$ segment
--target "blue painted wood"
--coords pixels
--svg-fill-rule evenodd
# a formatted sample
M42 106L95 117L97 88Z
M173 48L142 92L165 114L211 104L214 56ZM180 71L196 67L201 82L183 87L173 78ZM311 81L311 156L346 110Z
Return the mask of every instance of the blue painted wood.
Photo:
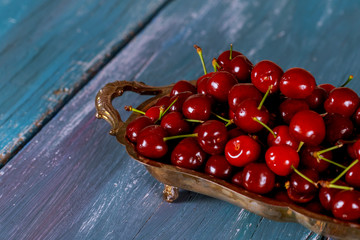
M162 8L166 0L147 1L143 0L129 1L111 0L107 1L93 0L82 0L78 1L66 0L57 1L47 0L28 1L14 0L0 1L0 70L1 74L0 89L0 105L2 109L0 113L0 165L5 162L41 128L64 104L73 95L120 49Z
M0 170L0 225L4 239L38 238L57 239L257 239L321 239L322 237L295 223L281 223L267 220L225 202L194 193L182 192L178 202L171 204L164 202L161 197L162 185L154 180L141 165L128 157L123 147L118 144L115 139L107 134L110 128L104 121L95 120L94 100L96 92L108 82L120 79L143 81L150 85L164 85L182 79L195 79L203 72L198 57L192 46L195 42L202 47L210 70L210 59L216 56L232 42L235 48L246 54L255 63L263 58L273 60L285 69L295 66L307 68L315 75L318 83L329 82L336 85L341 83L349 73L359 77L357 40L360 34L357 30L357 10L360 6L357 2L293 1L282 0L245 2L225 1L197 1L185 0L172 2L89 83L48 123L10 163ZM119 109L128 104L137 105L146 98L127 94L114 102ZM359 92L360 86L359 81L354 81L349 85ZM127 115L121 110L121 115Z

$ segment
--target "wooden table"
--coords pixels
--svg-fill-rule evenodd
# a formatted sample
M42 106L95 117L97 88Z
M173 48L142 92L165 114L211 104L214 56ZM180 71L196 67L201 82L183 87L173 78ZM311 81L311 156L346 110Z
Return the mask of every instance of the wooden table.
M142 166L130 158L125 151L108 132L110 128L106 122L95 118L94 100L97 91L107 83L117 80L142 81L149 85L162 86L184 79L196 79L203 73L193 43L202 46L208 69L212 69L210 61L233 43L234 49L243 52L254 63L264 59L275 61L284 69L301 66L312 72L319 84L327 82L340 86L351 73L356 78L348 85L359 93L360 22L359 17L360 2L354 1L292 1L288 0L256 1L130 0L60 0L56 1L46 0L23 1L19 0L2 0L0 4L0 161L5 166L0 169L0 219L1 239L320 239L324 238L295 223L281 223L268 220L225 202L194 193L182 191L177 202L170 204L162 200L162 185L153 179ZM129 93L114 102L118 109L130 104L135 106L148 98ZM126 118L129 114L121 110L120 114Z

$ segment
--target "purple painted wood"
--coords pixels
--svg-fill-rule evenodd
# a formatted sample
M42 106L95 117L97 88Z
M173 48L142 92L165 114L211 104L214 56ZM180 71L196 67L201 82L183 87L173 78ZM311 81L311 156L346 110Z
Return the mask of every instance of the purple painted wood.
M305 1L255 1L251 2L217 1L186 1L173 1L88 84L50 121L12 161L0 170L0 204L2 237L6 239L38 238L57 239L222 239L318 239L322 237L295 223L280 223L267 220L224 202L194 193L182 192L178 202L171 204L164 202L161 197L162 185L155 181L141 165L130 159L115 139L107 134L110 128L106 122L94 119L94 100L96 92L108 82L121 79L143 81L150 85L166 85L181 79L195 79L202 73L201 65L192 44L196 43L201 45L210 70L210 59L216 56L232 42L236 50L242 51L255 63L263 58L273 60L285 69L295 66L307 68L316 76L318 83L330 82L336 85L342 82L348 73L359 77L357 40L360 32L355 31L358 5L354 2L325 2ZM146 98L127 94L114 102L119 109L128 104L137 105ZM350 86L359 91L360 84L354 80Z

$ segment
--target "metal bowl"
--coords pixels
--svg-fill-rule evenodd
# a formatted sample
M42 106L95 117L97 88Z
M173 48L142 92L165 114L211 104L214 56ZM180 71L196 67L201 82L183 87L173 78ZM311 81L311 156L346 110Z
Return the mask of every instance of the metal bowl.
M143 95L157 95L137 106L139 110L145 111L155 103L157 99L165 95L169 94L173 85L158 87L147 86L146 84L134 81L117 81L105 85L98 93L95 100L96 110L97 110L96 117L101 118L110 123L111 127L110 134L116 136L117 140L126 147L128 154L137 161L144 165L150 174L156 179L164 184L165 188L163 192L165 201L172 202L178 197L178 188L180 188L199 193L229 202L256 214L277 221L296 222L304 226L314 232L328 237L350 239L360 239L360 224L338 220L328 216L312 212L298 205L284 202L274 199L249 192L223 180L218 179L207 174L163 163L145 158L137 153L133 144L127 140L125 133L127 125L139 115L134 113L123 123L118 112L112 105L112 100L117 97L121 96L125 91L131 91ZM195 85L195 80L191 82Z

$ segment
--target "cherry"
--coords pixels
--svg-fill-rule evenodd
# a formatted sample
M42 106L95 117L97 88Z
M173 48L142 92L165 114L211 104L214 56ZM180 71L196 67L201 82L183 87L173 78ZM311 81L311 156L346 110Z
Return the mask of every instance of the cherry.
M289 128L289 132L292 137L309 145L315 146L320 144L324 140L325 136L325 124L323 118L317 113L311 110L304 110L299 112L294 115L290 122Z
M304 169L302 170L297 172L293 172L290 177L290 181L289 182L290 184L287 190L288 190L288 194L289 198L296 202L303 203L311 201L316 195L317 189L317 187L312 183L316 183L319 179L319 175L317 171L310 169ZM303 176L307 177L306 178L310 179L310 181L304 178ZM302 174L304 176L299 175L298 173Z
M321 187L319 191L319 200L322 205L326 210L331 211L332 203L333 200L335 195L339 192L342 191L341 189L324 187ZM342 186L346 186L346 185L343 181L339 180L335 183L338 185Z
M334 216L339 219L350 221L355 221L359 219L360 219L360 192L355 190L353 191L341 191L336 194L332 202L332 209L331 209Z
M353 118L354 122L357 127L360 126L360 107L358 107L353 115Z
M245 131L244 133L241 129L237 128L234 128L228 131L228 138L231 139L235 138L242 135L245 135Z
M189 91L193 93L196 93L197 91L195 86L193 85L188 81L184 80L179 80L181 81L176 82L173 87L170 93L170 97L176 95L181 92Z
M234 112L235 112L238 106L242 101L247 99L250 98L257 100L259 102L261 101L263 96L262 95L260 91L251 83L238 83L231 88L229 92L228 98L228 102L230 109Z
M275 174L269 169L265 163L249 163L244 167L242 175L242 184L245 189L252 192L260 194L265 194L271 192L275 185Z
M163 138L166 137L167 133L166 132L161 126L157 125L149 125L141 130L138 135L136 148L137 152L146 157L153 158L161 158L167 153L168 147Z
M356 92L355 93L352 89L345 87L339 87L334 89L330 92L328 97L324 103L324 107L327 112L330 113L336 113L346 116L344 117L349 117L355 112L359 105L360 100Z
M345 176L345 179L347 183L351 186L360 188L360 162L358 162L349 169Z
M164 110L165 109L169 106L171 102L170 101L170 96L165 95L165 96L159 98L155 104L154 106L163 106Z
M319 172L323 172L329 167L330 163L314 156L315 153L324 149L323 147L317 146L306 146L301 149L301 164L307 168L312 169L313 169ZM332 160L332 153L333 152L330 151L323 153L322 152L321 157L331 160Z
M232 180L231 178L231 182L237 186L242 187L242 170L240 170L240 171L233 175Z
M153 122L155 122L160 119L162 112L165 110L163 106L154 106L150 107L145 113L145 116L149 117Z
M127 125L126 130L126 135L128 139L132 142L136 143L137 139L137 137L140 131L147 126L152 125L153 123L153 122L149 117L145 116L140 116L134 120Z
M263 93L267 93L266 92L271 85L270 93L273 93L278 91L279 90L279 86L280 80L284 72L283 71L278 65L271 61L267 60L263 60L263 61L258 62L254 67L251 73L251 80L254 85L257 89Z
M323 213L325 209L324 208L321 204L320 202L313 200L315 201L312 201L306 204L305 208L310 211L312 212L319 213L319 214Z
M317 85L309 96L305 98L305 100L309 107L313 110L318 110L318 111L322 110L323 104L327 98L328 96L328 94L326 90L325 89L318 86Z
M167 114L162 118L160 125L165 129L169 136L184 134L188 133L190 130L190 126L188 122L184 119L182 114L179 112L171 112Z
M220 66L223 67L229 65L232 59L237 56L239 55L243 55L243 54L237 51L232 50L232 44L230 47L230 50L227 50L223 52L218 56L217 60Z
M216 100L220 102L226 102L228 99L228 95L230 90L234 85L238 83L235 77L230 73L224 71L220 71L213 74L212 77L207 80L207 85L206 90L207 88L207 93L212 96Z
M331 84L325 83L326 84L322 84L318 85L318 87L323 88L327 93L328 94L336 87Z
M193 93L189 91L184 91L186 92L181 92L176 95L172 96L169 101L171 103L176 102L170 107L169 111L174 112L172 111L181 112L182 110L182 106L184 102L189 96L193 95Z
M271 133L269 133L267 139L267 143L269 147L277 145L287 145L291 147L296 150L298 149L299 145L300 142L291 137L289 133L289 127L285 125L277 125L273 130L273 131L276 136L276 137Z
M279 109L281 115L283 120L286 124L289 124L293 116L298 112L304 110L309 110L309 105L303 100L298 99L294 99L288 98L280 104Z
M288 197L288 193L284 191L278 191L277 193L276 191L274 198L279 201L283 203L293 203L293 201Z
M360 157L360 139L358 139L354 142L356 143L353 143L351 148L352 150L353 158L355 159L359 159Z
M221 179L225 179L225 180L230 178L233 171L233 167L229 164L224 155L213 155L207 160L204 171L209 174L216 177Z
M325 120L326 132L326 139L329 143L334 144L339 140L345 140L351 137L353 132L354 128L352 121L348 118L336 113L330 113L332 114L327 114L324 119Z
M265 160L268 167L277 175L281 176L285 176L289 175L292 171L292 166L296 168L298 167L299 163L299 156L296 150L295 151L292 147L285 145L282 145L278 146L272 146L268 148L265 154Z
M251 77L251 73L253 66L253 65L246 56L242 55L238 55L231 60L230 64L226 65L223 66L223 70L232 73L236 78L239 82L247 82L249 81Z
M196 84L197 92L202 94L206 95L208 94L207 87L207 82L214 74L214 72L209 72L211 73L208 73L198 78Z
M251 162L255 161L259 158L261 150L260 144L252 138L246 135L242 135L228 141L226 144L225 149L225 156L228 162L232 165L238 167L242 167Z
M316 83L315 79L310 72L306 71L305 69L299 68L291 68L284 73L280 81L280 91L286 96L290 98L301 99L303 99L309 96L310 96L316 85Z
M205 121L209 119L211 114L211 100L205 95L199 94L195 94L190 96L184 101L182 108L182 111L185 117L189 119L193 119Z
M193 169L195 170L201 168L204 163L205 163L207 155L201 148L198 144L195 138L184 138L178 143L174 149L171 154L171 163L174 165L182 167L189 169Z
M197 133L197 139L199 144L204 151L212 155L219 155L223 153L225 146L226 143L228 139L227 130L225 126L222 122L215 120L209 120L199 125L198 125L194 131L194 133Z

